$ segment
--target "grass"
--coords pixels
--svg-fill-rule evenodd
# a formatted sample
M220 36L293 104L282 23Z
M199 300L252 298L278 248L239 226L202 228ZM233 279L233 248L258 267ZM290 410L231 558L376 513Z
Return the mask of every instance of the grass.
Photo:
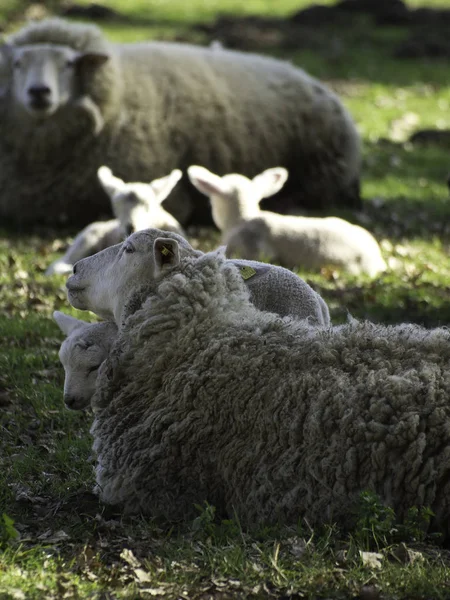
M0 598L214 598L371 598L398 599L447 598L450 593L449 554L437 538L425 533L429 514L419 511L403 524L374 498L363 496L355 509L355 527L347 533L331 527L313 532L303 520L290 530L264 529L246 532L234 521L218 522L211 506L200 507L197 520L178 526L137 518L127 518L98 503L91 493L93 478L89 428L92 415L64 410L62 400L63 373L57 357L62 336L50 317L55 308L76 315L66 302L63 277L44 278L46 266L61 253L75 232L38 232L28 235L2 230L0 240ZM318 273L298 272L328 300L335 323L344 321L348 311L356 317L392 323L410 321L432 326L450 323L450 207L446 179L450 167L448 146L418 146L405 142L412 130L419 128L450 128L448 66L444 59L395 59L394 50L410 33L401 27L375 27L364 18L349 28L314 29L313 35L297 47L266 43L256 50L291 59L325 81L339 93L356 120L364 142L363 212L346 216L368 227L380 239L390 270L376 280L352 277L329 267ZM239 2L222 0L154 2L116 0L107 4L134 19L133 23L104 24L109 38L122 41L155 37L210 42L207 32L191 28L197 21L212 22L216 13L288 15L309 2L296 0ZM21 25L21 2L9 0L0 7L0 22L12 29ZM219 238L210 231L194 241L204 249L215 245ZM427 6L446 6L446 2L426 2ZM420 0L408 2L409 6L421 6Z

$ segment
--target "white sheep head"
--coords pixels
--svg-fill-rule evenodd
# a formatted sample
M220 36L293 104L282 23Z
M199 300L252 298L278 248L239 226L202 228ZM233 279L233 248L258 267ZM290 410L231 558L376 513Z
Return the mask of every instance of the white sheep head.
M24 108L26 112L34 118L45 119L51 116L60 108L75 100L80 93L77 87L77 72L83 67L96 68L106 62L110 57L105 53L81 53L67 46L50 44L31 44L20 46L7 46L8 52L4 49L2 53L10 61L12 82L11 87L11 92L16 104Z
M77 262L73 268L73 274L66 282L69 302L76 308L91 311L104 319L113 319L120 326L126 305L135 292L144 287L149 294L157 287L162 276L177 265L180 257L199 256L203 253L193 249L184 237L176 233L154 229L147 229L132 234L121 244L115 245Z
M281 167L268 169L251 179L239 174L228 174L221 177L200 166L192 165L187 170L188 176L192 184L202 193L209 197L211 204L213 218L216 225L222 232L227 232L241 221L257 217L260 211L259 204L263 198L271 197L282 188L288 176L288 171Z
M134 182L127 183L113 174L110 168L103 166L98 169L98 177L100 182L110 199L114 215L118 219L123 230L126 235L151 227L155 220L155 214L161 209L160 205L166 199L182 176L182 172L176 169L166 176L152 181L148 183Z
M99 367L108 355L117 331L113 323L88 323L70 316L59 311L54 311L53 317L61 330L67 337L62 344L59 353L59 357L65 371L64 394L64 401L67 407L74 410L79 410L88 406L95 391L96 379Z

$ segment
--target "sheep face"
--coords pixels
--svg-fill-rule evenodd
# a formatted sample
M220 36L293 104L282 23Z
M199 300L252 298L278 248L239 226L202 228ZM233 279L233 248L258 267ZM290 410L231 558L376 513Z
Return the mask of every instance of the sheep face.
M59 353L59 357L65 371L64 394L64 401L67 408L74 410L80 410L88 407L95 390L96 379L99 367L107 357L115 337L116 329L113 323L103 323L91 324L74 318L56 310L53 315L55 320L62 331L68 336L61 346Z
M136 182L126 183L121 179L113 175L112 170L105 166L101 166L98 171L98 177L101 184L110 198L114 215L119 221L126 236L138 231L152 227L158 220L158 214L161 210L160 204L165 200L181 177L183 173L177 169L172 171L168 176L145 183Z
M69 302L76 308L89 310L106 319L113 319L120 324L124 307L134 292L144 285L150 294L153 285L158 283L165 272L179 264L180 254L198 256L202 253L193 249L181 235L157 229L147 229L131 235L122 243L108 248L96 254L79 261L74 265L73 274L66 282Z
M54 114L58 109L71 101L77 93L77 75L82 63L101 64L109 58L104 54L82 54L69 47L49 44L32 44L34 45L12 46L10 53L10 57L12 68L12 94L16 103L24 108L29 115L36 118L44 119Z

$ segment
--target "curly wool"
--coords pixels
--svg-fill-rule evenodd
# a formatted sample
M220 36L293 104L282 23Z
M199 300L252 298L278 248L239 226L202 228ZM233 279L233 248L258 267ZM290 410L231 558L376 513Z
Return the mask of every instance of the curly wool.
M8 64L0 64L0 129L0 218L16 222L62 222L84 225L109 212L108 199L95 178L99 165L106 164L120 177L136 181L152 180L174 168L186 169L192 163L203 164L219 172L239 171L252 175L273 164L285 164L292 172L292 188L285 191L288 196L295 189L297 201L316 208L331 204L359 205L360 144L358 134L350 116L335 94L300 69L276 59L226 50L220 52L191 45L159 42L117 45L109 43L97 27L50 18L30 25L7 39L11 44L62 43L85 52L100 52L110 55L110 60L96 69L82 69L79 92L90 102L66 105L43 122L19 118L6 90L9 73ZM192 187L186 182L164 204L183 225L196 219L194 208L199 205L197 217L209 220L207 201L192 202ZM94 132L94 112L100 113L104 126L98 134Z
M97 485L103 502L123 505L126 511L140 511L174 520L194 517L194 503L212 502L223 514L236 515L245 526L263 522L295 523L304 516L313 527L325 521L351 524L351 505L361 490L372 489L403 518L410 505L429 505L434 512L437 526L447 533L450 511L450 332L444 328L427 330L415 325L385 326L356 321L334 328L317 328L301 322L257 311L248 301L248 292L235 267L214 252L182 264L182 272L167 278L142 308L128 318L112 352L100 371L93 403L95 416L92 432L98 460Z

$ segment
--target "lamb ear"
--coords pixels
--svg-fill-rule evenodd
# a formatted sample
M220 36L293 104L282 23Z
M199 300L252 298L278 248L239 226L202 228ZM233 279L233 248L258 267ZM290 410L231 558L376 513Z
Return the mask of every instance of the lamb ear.
M89 325L86 322L75 318L59 311L53 311L53 317L59 327L64 334L68 336L76 329L87 326Z
M187 173L191 182L200 192L209 197L213 195L226 196L230 194L229 186L223 181L223 178L209 171L205 168L200 166L193 165L187 168Z
M158 273L164 268L177 266L179 264L180 260L179 246L176 240L169 238L157 238L154 242L154 258L157 271Z
M288 177L288 172L285 168L279 167L268 169L254 177L252 181L255 189L256 189L261 199L272 196L282 188Z
M98 67L110 60L110 55L103 53L97 53L89 52L87 53L80 53L76 60L77 66Z
M126 186L125 182L121 179L113 175L113 174L110 168L106 166L101 166L97 172L98 178L102 186L108 195L112 198L116 192L119 192L124 190Z
M153 180L150 185L153 190L155 194L156 199L160 204L166 199L182 176L181 170L175 169L168 175L164 177L157 179Z

